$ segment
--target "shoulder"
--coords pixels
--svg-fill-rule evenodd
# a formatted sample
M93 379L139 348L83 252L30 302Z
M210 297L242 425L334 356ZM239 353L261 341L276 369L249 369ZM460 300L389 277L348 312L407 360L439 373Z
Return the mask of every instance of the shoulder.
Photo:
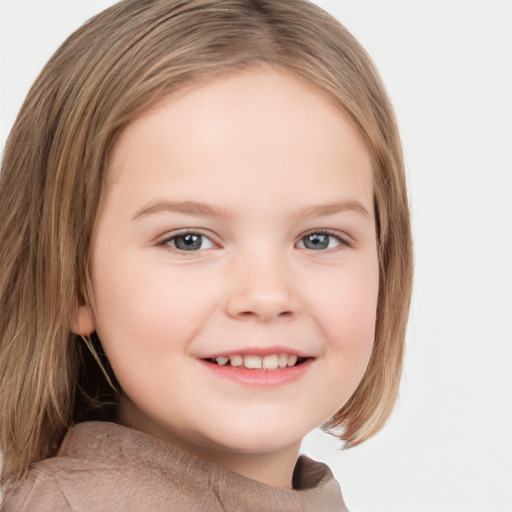
M59 484L56 474L43 468L34 468L27 473L23 479L10 486L7 490L1 508L2 512L73 512L71 506Z
M72 428L65 438L57 455L33 464L23 478L7 487L0 512L77 512L103 510L117 510L118 500L112 490L123 486L123 468L127 462L123 456L123 452L116 443L107 425L97 424L83 424Z
M24 477L20 480L7 487L1 512L89 512L103 510L130 510L128 498L136 482L129 480L133 473L135 477L137 472L131 464L124 467L122 457L113 457L106 452L102 461L98 456L87 458L81 454L82 447L73 443L65 452L33 464Z
M177 454L177 450L146 435L118 425L98 422L90 422L73 426L66 436L56 456L34 463L23 479L7 488L1 512L95 512L99 511L154 512L185 510L194 510L202 495L198 490L208 482L196 471L185 480L182 473L195 468Z

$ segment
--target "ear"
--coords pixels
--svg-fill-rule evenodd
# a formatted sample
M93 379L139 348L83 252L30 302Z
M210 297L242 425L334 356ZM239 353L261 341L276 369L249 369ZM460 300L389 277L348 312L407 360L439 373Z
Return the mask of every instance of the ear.
M70 325L70 330L75 334L83 336L89 336L95 329L95 322L92 309L89 303L81 293L76 307L72 314Z

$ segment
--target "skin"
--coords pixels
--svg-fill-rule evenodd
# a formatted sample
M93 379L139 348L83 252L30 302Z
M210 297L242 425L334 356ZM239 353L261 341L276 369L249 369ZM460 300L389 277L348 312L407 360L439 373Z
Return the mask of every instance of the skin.
M289 72L259 67L197 83L170 95L127 127L115 147L108 186L93 239L91 265L95 311L86 302L77 312L72 330L83 335L96 330L124 393L119 411L120 422L241 474L275 486L289 487L303 437L338 411L354 392L366 369L373 345L378 289L378 263L374 213L371 158L357 130L329 96ZM205 355L276 346L299 350L313 358L304 374L295 381L272 387L245 386L213 374L202 359ZM197 251L179 250L177 234L187 228L203 236ZM307 234L329 232L327 248L311 248ZM190 207L190 203L206 203L212 211Z

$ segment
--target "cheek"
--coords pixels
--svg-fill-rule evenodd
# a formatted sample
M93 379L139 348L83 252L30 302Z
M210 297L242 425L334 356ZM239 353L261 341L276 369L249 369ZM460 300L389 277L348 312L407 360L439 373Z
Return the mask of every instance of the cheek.
M154 264L139 264L132 258L117 258L114 265L103 264L93 276L93 285L95 282L96 318L96 329L103 347L121 387L128 396L138 397L144 402L151 396L164 375L175 375L175 380L179 377L173 370L175 363L187 350L188 342L194 335L194 330L197 322L192 313L197 310L191 307L193 296L197 296L197 290L180 282L168 279L163 269Z
M216 292L207 280L194 279L185 271L177 271L157 260L139 261L134 257L118 258L110 264L104 260L102 266L92 275L95 288L97 332L106 351L114 357L120 353L118 358L127 358L128 355L139 356L139 361L150 359L158 359L165 354L167 356L177 348L186 346L200 327L212 306L219 302L213 296Z
M379 284L378 273L378 264L375 258L350 269L342 269L328 280L322 283L316 282L314 304L310 305L317 317L317 324L323 332L323 336L326 341L325 349L329 360L340 368L345 376L352 375L357 379L361 378L367 366L373 347Z
M356 339L359 333L374 331L379 286L379 282L377 262L371 262L369 264L361 263L346 269L342 268L338 272L331 274L320 286L317 280L316 303L320 305L322 313L326 318L323 323L329 328L338 332L353 333ZM353 336L347 336L347 340L351 340Z

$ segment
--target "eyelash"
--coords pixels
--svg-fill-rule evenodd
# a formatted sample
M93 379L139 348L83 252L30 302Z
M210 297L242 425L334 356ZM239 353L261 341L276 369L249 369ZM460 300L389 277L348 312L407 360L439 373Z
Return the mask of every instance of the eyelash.
M169 249L183 254L195 252L200 252L192 250L189 251L177 248L170 245L170 242L179 238L184 237L188 235L197 235L203 239L206 239L210 241L212 245L217 245L211 239L211 238L197 230L189 229L173 233L172 235L166 237L162 240L157 243L157 246L161 246Z
M326 248L317 252L325 252L342 247L353 247L353 244L345 237L341 236L339 232L328 230L314 230L306 233L302 235L297 243L303 242L307 237L311 237L313 235L327 236L335 239L339 244L333 248ZM314 252L311 248L310 250Z
M198 230L194 230L190 229L177 232L171 235L166 237L155 245L163 247L182 254L197 252L199 252L206 249L191 250L181 249L175 246L171 246L170 242L184 236L191 235L196 235L200 237L204 240L209 240L212 246L217 245L208 236ZM327 236L336 240L339 243L333 248L327 248L318 250L318 252L325 252L342 247L353 247L353 245L347 238L343 237L337 232L329 230L313 230L302 235L296 243L295 247L300 243L304 243L305 239L314 235ZM306 247L301 247L301 249L309 250L313 252L317 252L313 249L309 249Z

